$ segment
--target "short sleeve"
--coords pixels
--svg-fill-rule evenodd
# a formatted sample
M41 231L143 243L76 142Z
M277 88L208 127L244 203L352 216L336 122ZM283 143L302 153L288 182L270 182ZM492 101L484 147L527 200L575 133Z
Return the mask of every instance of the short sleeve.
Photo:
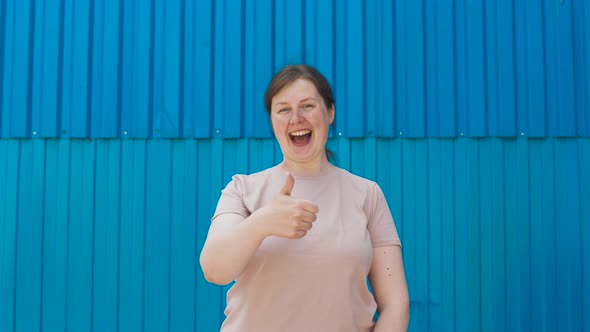
M243 196L243 188L242 177L239 175L234 175L231 180L228 184L222 191L221 196L218 202L212 221L218 216L224 214L231 213L238 214L247 218L251 214L246 207L244 203Z
M368 228L371 238L373 248L393 245L397 245L401 246L401 242L398 235L393 218L384 195L380 187L376 183L372 183L367 197L368 221Z

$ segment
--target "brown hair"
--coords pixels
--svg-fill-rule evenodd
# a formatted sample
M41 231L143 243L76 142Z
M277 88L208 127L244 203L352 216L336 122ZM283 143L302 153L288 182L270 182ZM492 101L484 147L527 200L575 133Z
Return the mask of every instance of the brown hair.
M270 118L271 112L272 98L285 87L298 79L304 79L314 84L318 92L322 98L327 109L333 108L335 102L331 88L326 78L315 69L305 64L298 64L294 65L287 65L276 74L274 76L268 86L265 95L265 107ZM335 153L326 148L325 150L328 161L335 161ZM333 121L332 126L335 125Z

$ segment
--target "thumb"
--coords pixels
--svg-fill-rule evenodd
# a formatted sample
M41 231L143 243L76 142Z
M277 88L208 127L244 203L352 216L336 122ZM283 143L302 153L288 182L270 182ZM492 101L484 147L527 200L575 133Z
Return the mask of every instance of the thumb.
M288 172L286 179L286 181L280 192L280 194L289 196L294 186L294 180L293 176L289 173Z

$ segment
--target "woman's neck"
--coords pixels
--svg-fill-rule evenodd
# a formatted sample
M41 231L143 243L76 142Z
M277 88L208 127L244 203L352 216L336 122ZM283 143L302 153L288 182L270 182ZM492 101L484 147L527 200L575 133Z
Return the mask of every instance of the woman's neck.
M284 159L280 165L281 169L289 172L296 176L317 176L334 167L325 157L324 158L310 162L306 163L300 163Z

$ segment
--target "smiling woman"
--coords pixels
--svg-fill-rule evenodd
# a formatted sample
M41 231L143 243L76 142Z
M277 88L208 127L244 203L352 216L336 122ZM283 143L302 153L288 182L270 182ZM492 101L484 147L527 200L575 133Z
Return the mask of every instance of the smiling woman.
M273 131L285 158L279 165L250 175L236 175L222 192L201 256L201 266L207 280L217 284L235 283L227 295L226 318L221 328L223 332L246 331L328 331L353 332L406 331L409 318L409 301L401 251L401 245L391 213L381 189L375 182L359 177L331 164L325 149L330 124L334 121L335 111L332 91L326 79L314 69L305 65L289 65L275 75L268 87L265 100ZM373 293L367 287L366 278L369 277ZM378 321L373 321L376 310L380 313Z

